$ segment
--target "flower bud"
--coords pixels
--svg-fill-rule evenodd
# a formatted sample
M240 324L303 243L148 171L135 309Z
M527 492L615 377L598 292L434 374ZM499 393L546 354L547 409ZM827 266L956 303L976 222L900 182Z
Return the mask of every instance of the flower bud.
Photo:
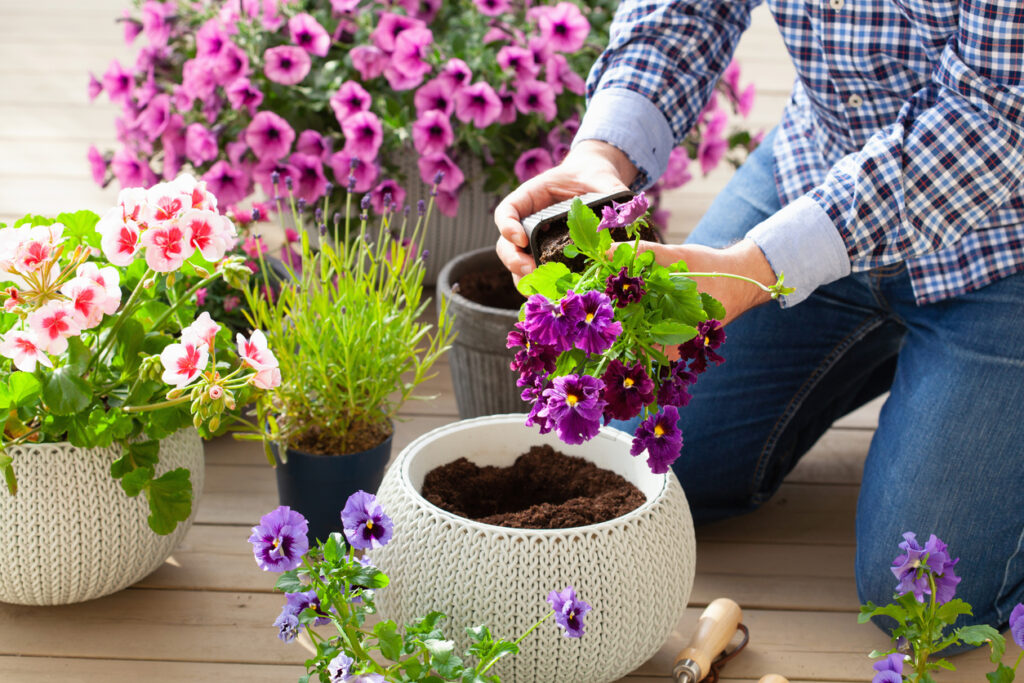
M216 401L220 400L224 394L224 390L222 386L217 384L209 385L208 391L208 395L211 400Z
M210 273L204 268L195 264L194 268L196 272L201 278L205 278L209 277Z
M196 429L200 428L202 424L202 420L200 416L198 414L194 414L193 419L193 424Z
M169 400L174 400L180 397L184 394L184 388L179 387L175 387L166 394L166 398Z
M176 280L175 272L169 272L166 277L166 286L169 288L173 286Z
M229 410L234 410L236 407L236 403L235 398L232 391L225 391L224 397L224 401L226 406Z
M211 431L216 431L220 424L220 415L214 415L210 420L208 426Z

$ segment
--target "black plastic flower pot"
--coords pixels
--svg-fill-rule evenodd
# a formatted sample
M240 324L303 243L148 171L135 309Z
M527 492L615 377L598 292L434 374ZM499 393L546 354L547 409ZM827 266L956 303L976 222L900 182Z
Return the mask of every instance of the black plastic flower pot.
M340 513L350 495L360 490L375 493L381 483L391 454L393 435L379 445L361 452L342 455L318 455L292 449L286 449L287 462L281 462L277 444L271 444L277 466L275 472L280 503L300 512L309 521L309 536L312 544L313 539L326 540L332 532L342 532Z
M463 419L495 414L525 412L527 405L520 399L521 389L516 386L517 374L508 367L515 355L506 345L507 334L518 319L518 308L498 308L473 302L452 287L469 273L504 269L493 247L483 247L457 256L446 263L440 272L437 283L438 307L445 300L457 334L449 352L450 368L459 417Z

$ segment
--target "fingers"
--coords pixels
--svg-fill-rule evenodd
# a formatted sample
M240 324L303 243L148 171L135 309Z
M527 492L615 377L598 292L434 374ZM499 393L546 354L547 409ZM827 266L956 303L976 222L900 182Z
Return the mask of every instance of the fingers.
M561 198L555 199L545 183L538 181L539 177L530 180L519 186L503 199L494 211L494 220L502 236L514 245L524 248L528 247L528 238L522 225L522 219L550 205Z
M508 270L512 273L514 281L518 283L518 280L523 276L533 271L536 267L533 257L528 254L504 237L501 237L497 242L496 251L499 258Z

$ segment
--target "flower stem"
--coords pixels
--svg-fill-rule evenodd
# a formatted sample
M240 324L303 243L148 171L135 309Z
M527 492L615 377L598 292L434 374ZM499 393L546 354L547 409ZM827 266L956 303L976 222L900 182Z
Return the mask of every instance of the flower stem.
M123 407L122 410L127 413L137 413L157 410L182 404L191 400L189 395L184 395L178 398L153 404Z
M550 618L555 612L552 610L539 620L517 639L513 642L517 646L531 633L535 630L544 622ZM498 658L488 659L485 667L479 673L481 677L488 672L497 662ZM479 662L478 667L485 664L485 662Z
M147 269L131 293L123 308L120 311L110 329L107 337L103 344L97 352L92 358L89 365L83 374L88 375L96 362L100 360L113 345L117 334L126 321L134 311L132 309L133 305L136 301L138 296L144 288L144 283L152 276L154 272L151 268Z
M705 277L712 278L721 277L739 280L752 284L756 286L763 291L770 294L772 299L776 299L780 296L792 293L794 289L783 286L783 276L781 273L776 283L772 285L765 285L758 281L748 277L730 273L708 272L680 272L671 274L672 277L684 277L688 278L699 277Z

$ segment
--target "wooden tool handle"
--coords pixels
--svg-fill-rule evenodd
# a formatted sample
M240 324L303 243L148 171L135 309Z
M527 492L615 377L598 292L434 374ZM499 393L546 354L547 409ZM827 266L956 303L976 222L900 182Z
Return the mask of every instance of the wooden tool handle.
M780 675L776 674L768 674L759 679L759 683L789 683L788 679Z
M736 632L742 617L742 611L737 603L727 598L718 598L711 602L701 615L695 632L688 645L677 655L675 663L688 659L696 662L700 670L700 678L706 677L709 672L711 661L724 650Z

